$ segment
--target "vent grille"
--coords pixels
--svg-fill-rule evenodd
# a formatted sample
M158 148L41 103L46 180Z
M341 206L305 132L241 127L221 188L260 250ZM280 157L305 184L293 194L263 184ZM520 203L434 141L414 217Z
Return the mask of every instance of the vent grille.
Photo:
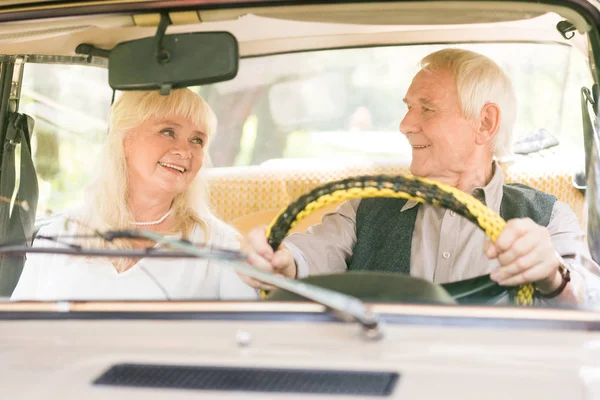
M186 389L199 390L268 392L343 395L387 396L392 393L399 378L399 374L392 372L313 370L238 368L199 366L121 364L113 366L96 380L93 384L130 387Z

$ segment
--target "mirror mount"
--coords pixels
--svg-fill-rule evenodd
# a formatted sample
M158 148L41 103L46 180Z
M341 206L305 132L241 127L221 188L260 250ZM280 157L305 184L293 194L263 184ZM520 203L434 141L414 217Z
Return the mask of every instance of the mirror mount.
M167 28L170 24L170 20L167 14L162 13L160 19L155 38L155 54L156 60L159 64L163 64L168 63L171 57L170 53L164 46L163 41Z
M168 64L171 58L171 53L164 46L163 40L167 29L170 24L170 19L166 13L160 13L160 20L155 37L155 57L158 64L163 65ZM172 84L162 84L160 88L160 94L164 96L169 95L172 88Z
M91 44L86 43L82 43L76 47L75 52L77 54L88 55L87 63L91 62L92 57L99 57L108 59L110 55L110 50L102 49L95 46Z

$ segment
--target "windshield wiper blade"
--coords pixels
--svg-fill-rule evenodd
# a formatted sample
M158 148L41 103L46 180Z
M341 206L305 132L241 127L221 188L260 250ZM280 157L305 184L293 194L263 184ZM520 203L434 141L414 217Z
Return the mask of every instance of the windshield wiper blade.
M138 249L119 249L85 248L79 245L64 240L67 239L86 239L95 238L104 240L109 242L118 239L148 239L146 236L142 235L136 230L112 230L114 231L99 232L85 235L81 234L56 236L46 235L37 235L35 240L48 240L66 247L33 247L25 245L21 241L13 243L8 243L0 244L0 254L16 255L20 255L28 253L49 254L56 254L80 256L122 257L143 258L141 257L162 258L198 258L198 255L187 252L167 250L154 247L149 247ZM235 260L242 261L246 260L247 255L238 251L218 248L213 248L209 249L196 247L202 254L202 258L220 260ZM193 246L192 242L188 242Z
M354 320L361 324L364 336L372 340L381 338L383 334L379 317L368 309L366 305L358 298L334 291L280 276L257 269L247 263L248 254L234 250L200 247L186 240L169 238L151 231L133 230L116 230L112 231L99 232L89 235L36 236L36 240L41 239L49 240L67 247L33 247L17 243L0 244L0 254L18 254L33 253L60 254L82 256L153 258L197 258L218 260L229 265L237 272L290 292L323 305L345 320ZM110 242L117 239L148 239L162 245L167 245L180 251L166 250L155 247L148 247L141 249L93 249L63 241L69 238L73 239L92 238L102 239Z
M151 258L197 258L199 257L186 252L169 251L150 249L152 248L126 250L112 249L98 249L76 248L35 247L31 247L20 245L0 246L0 254L15 255L22 255L28 253L72 255L106 257L119 257L142 258L146 257ZM214 256L213 259L223 259L219 256ZM233 260L240 258L229 258Z
M222 261L229 264L239 273L256 279L271 285L288 291L325 306L346 319L353 319L362 325L364 336L369 339L380 339L383 335L379 318L375 313L371 312L365 304L358 298L334 291L280 276L260 270L247 264L240 262L242 260L222 259ZM197 256L204 258L208 250L198 248L183 240L167 238L154 232L146 231L135 231L144 237Z

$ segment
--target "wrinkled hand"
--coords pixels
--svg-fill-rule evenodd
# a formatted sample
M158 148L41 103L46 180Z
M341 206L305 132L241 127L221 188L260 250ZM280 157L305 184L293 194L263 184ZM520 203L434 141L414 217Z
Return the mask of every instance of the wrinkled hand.
M508 220L506 227L500 235L495 244L488 240L486 244L486 254L490 259L497 258L501 267L492 272L491 278L502 286L514 286L530 282L535 283L537 288L544 293L549 293L556 289L561 283L561 277L558 271L560 260L553 248L548 230L528 218Z
M249 254L248 261L251 265L262 270L291 278L296 278L296 265L292 253L282 244L275 253L267 241L266 234L266 226L261 226L250 231L246 238L243 248ZM239 274L246 283L255 288L267 290L272 290L272 287L253 278Z

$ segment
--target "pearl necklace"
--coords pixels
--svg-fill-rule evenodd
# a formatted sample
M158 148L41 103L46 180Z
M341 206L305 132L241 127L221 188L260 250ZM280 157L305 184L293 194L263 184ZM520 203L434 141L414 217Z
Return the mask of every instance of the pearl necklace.
M161 223L171 214L172 210L173 209L169 209L165 215L164 215L159 219L155 221L146 222L142 222L132 221L130 223L137 226L144 226L157 225Z

